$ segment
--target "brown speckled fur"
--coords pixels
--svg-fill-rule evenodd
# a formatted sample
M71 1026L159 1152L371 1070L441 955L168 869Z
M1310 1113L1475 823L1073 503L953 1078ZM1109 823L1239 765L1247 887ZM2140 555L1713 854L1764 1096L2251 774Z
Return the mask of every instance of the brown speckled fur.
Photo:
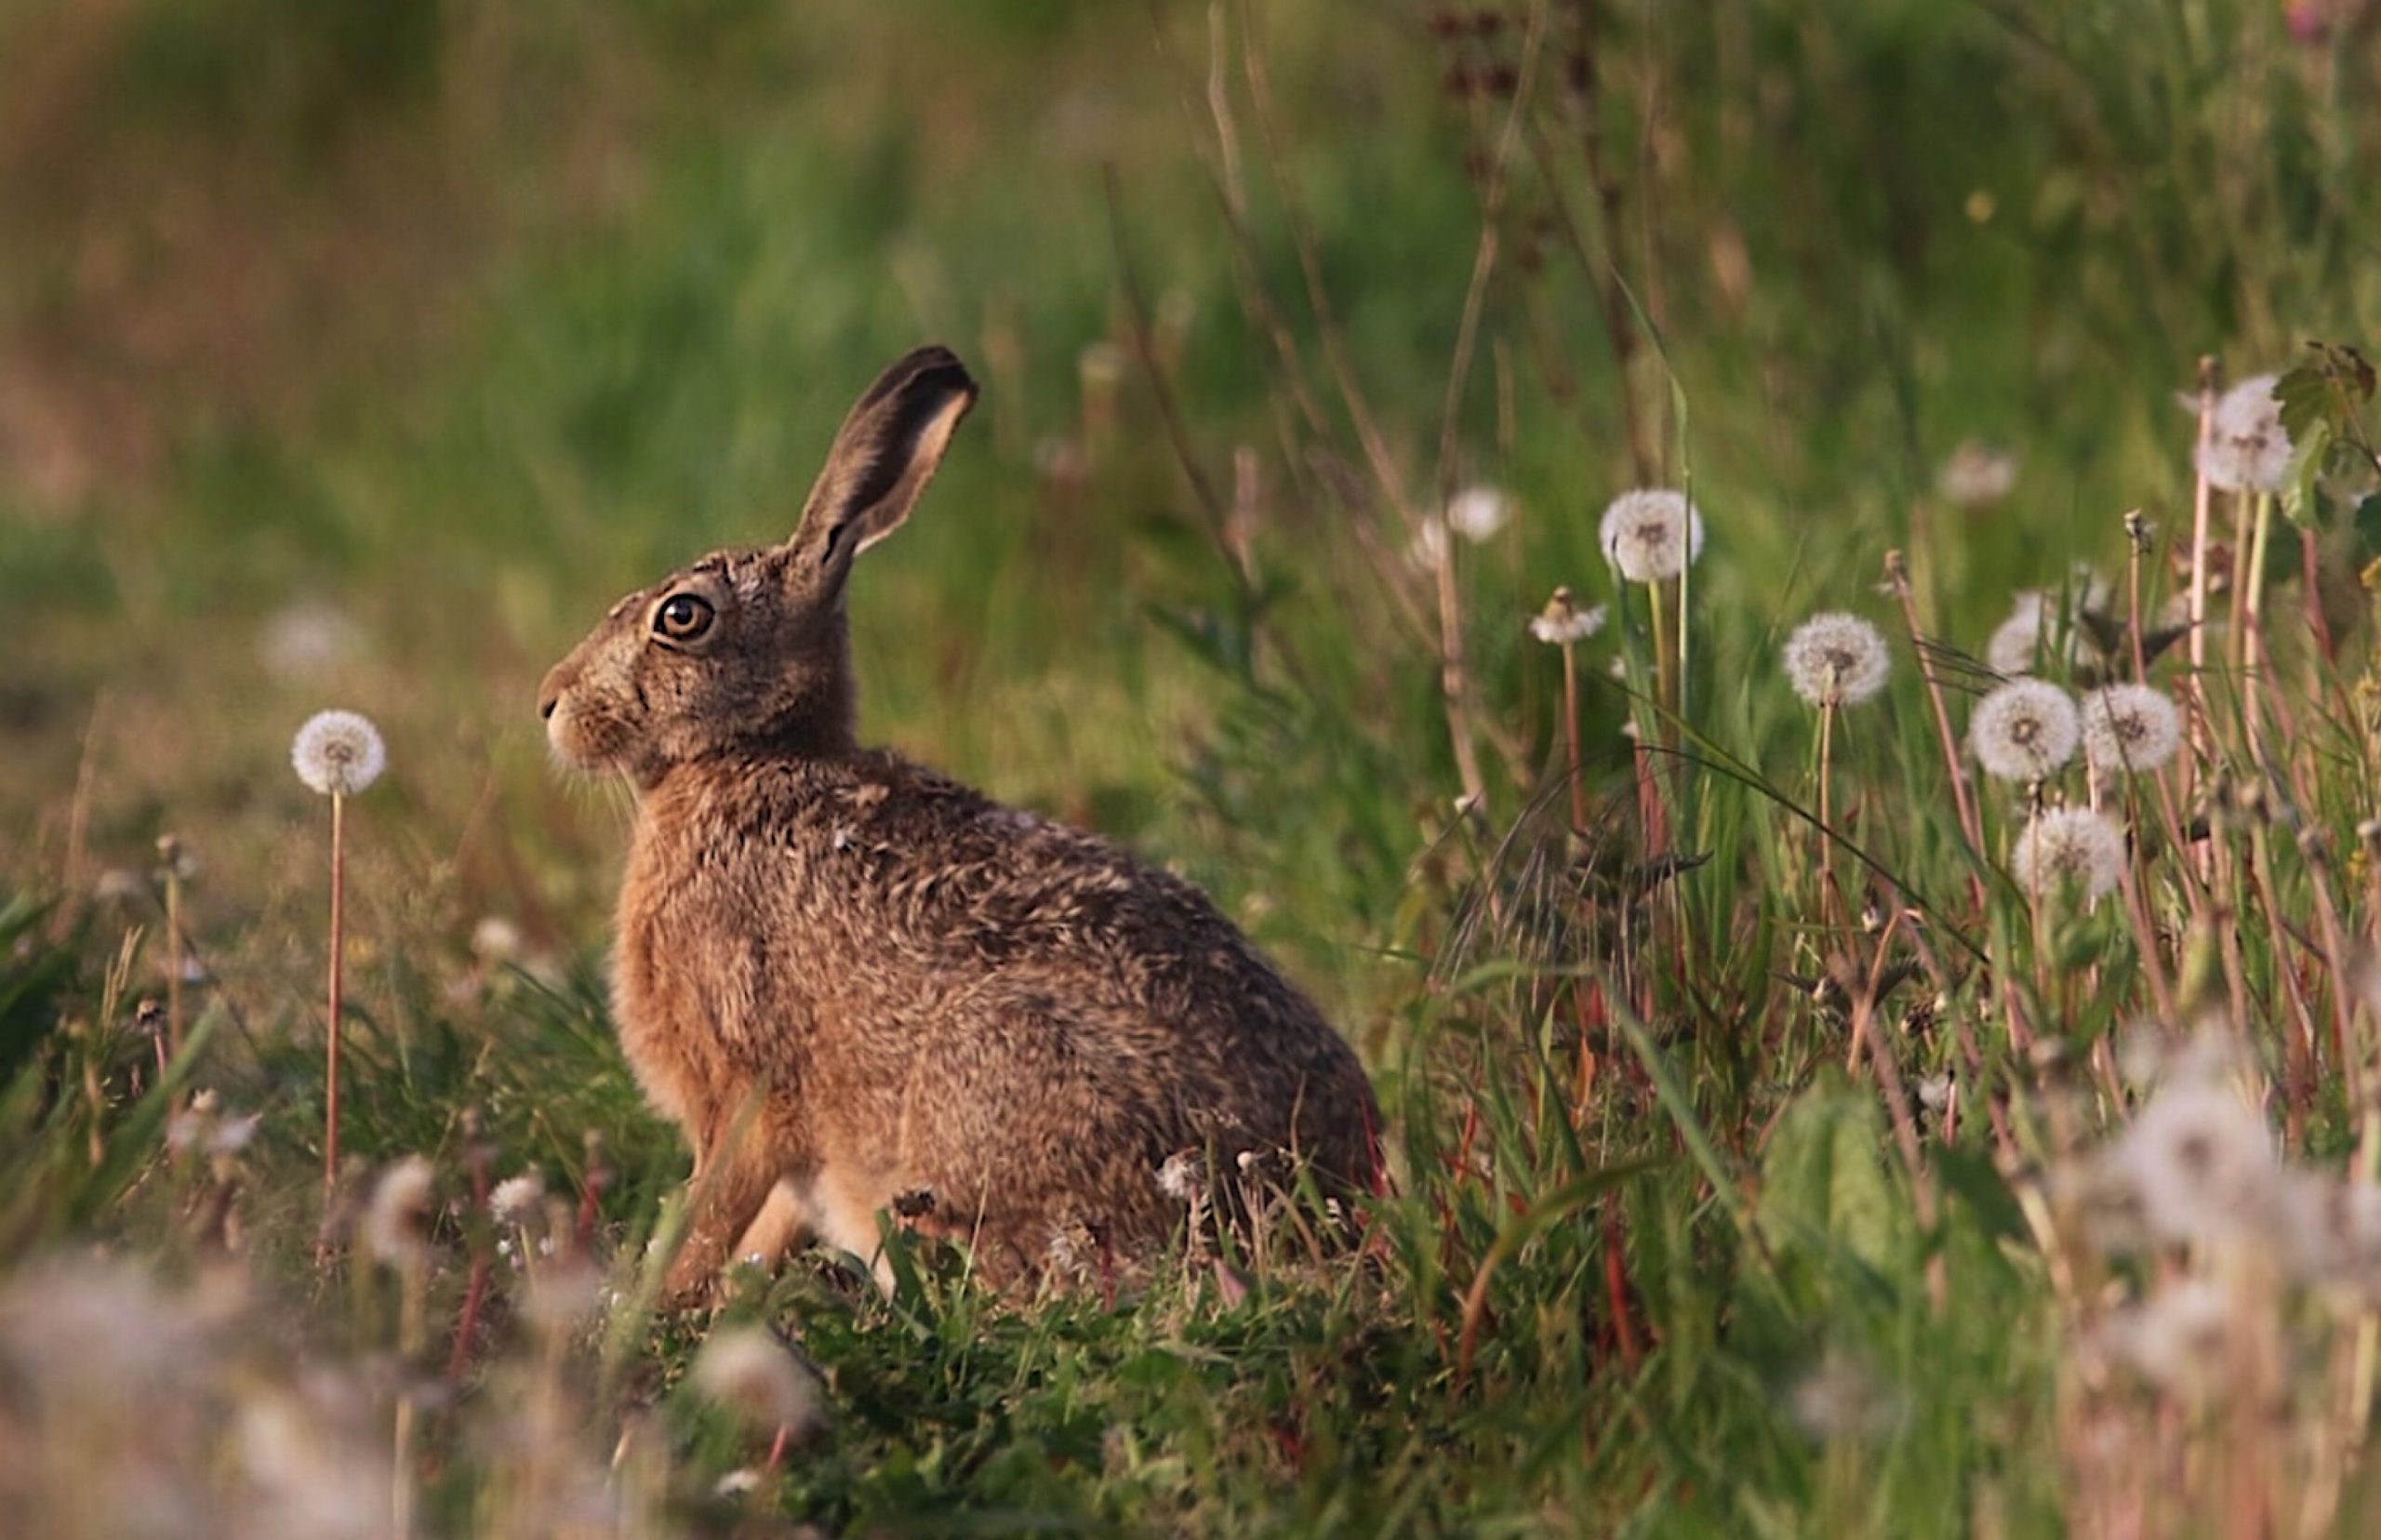
M715 554L625 600L547 677L540 701L557 753L582 767L623 771L638 789L638 815L619 907L615 990L622 1043L649 1100L683 1128L696 1154L697 1213L671 1283L681 1294L701 1290L730 1254L765 1255L810 1236L871 1255L882 1210L972 1242L987 1274L1008 1282L1045 1276L1050 1255L1085 1240L1124 1263L1173 1230L1182 1212L1154 1179L1169 1155L1290 1149L1337 1185L1371 1179L1378 1113L1357 1059L1313 1007L1190 884L1138 864L1113 844L1003 805L892 754L858 748L843 591L853 556L906 518L976 392L954 356L928 347L894 364L847 418L793 538L782 547ZM699 634L665 635L665 607L689 595L712 615Z

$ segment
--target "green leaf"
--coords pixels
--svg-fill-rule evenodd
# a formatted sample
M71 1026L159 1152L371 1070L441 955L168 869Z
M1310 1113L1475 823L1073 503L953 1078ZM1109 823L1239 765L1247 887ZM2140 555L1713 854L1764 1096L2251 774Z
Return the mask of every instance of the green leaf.
M1875 1103L1830 1075L1800 1095L1782 1116L1763 1155L1760 1221L1780 1256L1793 1252L1837 1246L1876 1272L1890 1273L1896 1258L1906 1255L1909 1205L1896 1195L1884 1165L1885 1133Z

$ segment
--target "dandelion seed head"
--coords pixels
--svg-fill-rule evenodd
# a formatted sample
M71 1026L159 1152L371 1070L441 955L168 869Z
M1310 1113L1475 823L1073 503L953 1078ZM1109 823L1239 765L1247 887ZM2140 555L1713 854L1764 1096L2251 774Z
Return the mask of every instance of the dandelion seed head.
M1608 617L1608 607L1600 604L1582 610L1576 606L1570 589L1558 586L1542 611L1529 622L1530 634L1537 641L1551 645L1568 645L1590 638L1602 629Z
M823 1422L819 1385L815 1372L798 1359L771 1331L758 1325L742 1325L714 1331L698 1352L692 1372L694 1386L705 1396L736 1413L758 1430L787 1430L796 1439Z
M259 659L269 672L285 681L295 682L324 678L338 670L362 650L362 635L354 624L332 605L312 599L292 604L274 614L266 623L258 644Z
M1667 489L1640 489L1621 494L1609 504L1601 520L1600 536L1603 551L1627 581L1651 583L1679 577L1700 554L1705 533L1700 516L1683 493Z
M2056 609L2042 591L2025 591L2017 593L2010 615L1996 629L1987 643L1984 660L1998 674L2014 677L2034 673L2039 657L2051 653L2055 661L2072 664L2077 655L2078 637L2071 628L2061 633Z
M385 746L374 724L355 712L326 710L308 720L299 730L292 744L291 760L298 776L309 788L323 795L354 795L369 788L386 766Z
M1822 613L1805 621L1789 635L1783 651L1787 671L1795 692L1814 706L1862 704L1879 695L1887 681L1890 658L1885 638L1872 623L1847 613Z
M2197 1399L2217 1391L2228 1378L2245 1303L2232 1290L2209 1279L2194 1278L2164 1284L2145 1303L2125 1312L2110 1324L2119 1354L2148 1380L2173 1394Z
M2087 899L2095 902L2115 888L2125 856L2124 835L2107 816L2082 808L2047 810L2036 817L2021 834L2011 855L2015 877L2029 892L2055 890L2069 884L2080 887Z
M2153 687L2122 682L2084 696L2080 712L2082 739L2089 760L2098 767L2134 772L2155 771L2168 763L2178 750L2181 738L2179 712L2171 698Z
M2281 421L2280 402L2274 392L2277 377L2268 373L2244 379L2226 392L2215 405L2207 441L2195 454L2198 468L2211 485L2227 491L2278 492L2283 485L2294 447Z
M2145 1228L2161 1242L2223 1241L2255 1232L2271 1218L2282 1171L2266 1122L2228 1082L2214 1074L2196 1072L2162 1087L2141 1109L2109 1154L2110 1170L2135 1196Z
M592 1321L604 1305L605 1274L585 1253L575 1249L565 1255L545 1259L530 1269L521 1302L524 1318L537 1330L557 1336L575 1333Z
M1203 1163L1194 1151L1183 1150L1169 1156L1155 1172L1155 1181L1160 1192L1171 1200L1187 1204L1203 1195L1204 1188Z
M1973 750L1989 774L2022 783L2042 779L2067 763L2075 752L2082 734L2074 702L2063 689L2040 680L2018 678L1998 687L1981 700L1972 715L1970 737Z
M378 1180L362 1217L360 1234L366 1252L382 1263L404 1272L426 1267L430 1259L429 1231L432 1204L433 1171L428 1160L419 1155L408 1155L392 1166Z
M474 926L470 942L471 951L485 963L509 962L518 957L522 949L523 940L519 928L511 921L501 916L490 915L482 918Z
M2004 499L2014 488L2018 468L2016 458L2007 451L1974 439L1959 445L1942 465L1937 479L1938 490L1947 500L1965 511L1978 511Z
M1444 523L1455 534L1474 544L1483 543L1492 538L1504 528L1510 517L1510 501L1500 490L1483 485L1467 488L1455 496L1448 503L1444 515Z
M489 1193L488 1205L491 1215L500 1224L519 1226L530 1223L540 1212L545 1192L543 1177L536 1172L525 1172L500 1181Z

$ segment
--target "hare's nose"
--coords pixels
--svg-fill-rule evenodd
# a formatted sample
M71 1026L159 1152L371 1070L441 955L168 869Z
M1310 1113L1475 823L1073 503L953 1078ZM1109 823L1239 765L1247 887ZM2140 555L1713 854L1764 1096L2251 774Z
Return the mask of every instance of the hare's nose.
M539 712L541 720L551 720L568 682L565 666L557 666L547 674L541 682L539 693Z

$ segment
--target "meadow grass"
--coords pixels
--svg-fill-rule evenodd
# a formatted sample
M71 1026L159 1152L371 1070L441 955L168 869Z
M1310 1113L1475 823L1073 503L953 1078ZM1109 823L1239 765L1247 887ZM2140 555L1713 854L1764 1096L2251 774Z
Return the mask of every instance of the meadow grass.
M2365 1450L2381 1357L2374 763L2372 385L2346 352L2377 334L2375 38L2362 7L2233 4L1277 6L381 7L135 3L0 14L0 1489L28 1533L2360 1533L2381 1504ZM822 1254L738 1279L715 1317L654 1308L687 1158L640 1100L613 1042L602 967L627 793L555 775L530 710L539 675L619 593L712 546L782 536L842 406L885 360L930 338L968 357L987 392L928 500L852 590L866 734L1189 873L1322 999L1377 1075L1392 1168L1355 1258L1318 1255L1291 1224L1180 1248L1144 1294L989 1298L958 1256L887 1233L895 1289ZM2024 670L2070 694L2136 678L2186 706L2176 760L1988 777L1967 740L1981 698ZM2199 362L2282 373L2292 460L2248 582L2255 495L2215 491L2205 669L2167 623L2190 587ZM328 807L288 773L289 735L325 706L366 712L388 737L388 775L346 802L341 1161L323 1196ZM1691 492L1709 538L1682 582L1629 582L1600 544L1607 501L1646 484ZM1831 610L1873 620L1892 657L1873 700L1789 676L1787 637ZM2118 867L2066 879L2030 822L2082 807L2124 832ZM1563 653L1528 630L1558 583L1610 617ZM1424 529L1468 487L1497 488L1510 516L1482 539ZM752 1323L781 1331L802 1361L700 1357Z

